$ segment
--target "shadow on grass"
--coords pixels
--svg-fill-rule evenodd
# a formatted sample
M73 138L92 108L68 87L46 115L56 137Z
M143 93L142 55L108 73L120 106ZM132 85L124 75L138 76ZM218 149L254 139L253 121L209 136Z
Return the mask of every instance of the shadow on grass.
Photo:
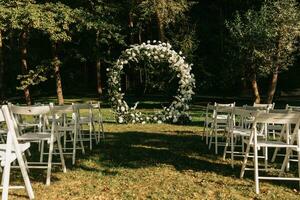
M203 142L200 136L185 132L177 132L174 134L165 134L137 132L123 132L121 133L109 133L105 142L101 144L99 149L95 149L89 157L82 156L82 159L93 159L97 162L101 163L102 166L109 168L113 167L114 168L140 168L163 165L171 165L180 171L188 170L201 171L210 171L227 176L238 176L238 171L234 173L229 165L217 161L220 159L207 150L207 146Z
M211 172L228 177L239 178L241 165L236 163L235 167L233 170L230 164L222 161L221 157L213 154L213 152L208 150L207 145L202 141L201 136L196 135L192 132L183 132L177 131L174 134L164 133L126 132L118 133L108 133L107 135L106 141L102 143L95 149L91 152L90 157L86 157L82 156L81 159L92 159L103 167L108 169L115 168L129 168L134 169L150 167L154 166L167 165L173 166L177 171L183 171L192 170L196 172ZM280 186L288 187L292 189L297 187L297 182L289 182L267 181ZM254 176L253 171L247 171L245 178L247 180L252 181ZM108 171L107 175L113 176L118 174L112 170L114 172ZM87 170L100 170L93 167ZM99 171L105 175L104 169ZM80 168L84 169L86 168L80 165Z

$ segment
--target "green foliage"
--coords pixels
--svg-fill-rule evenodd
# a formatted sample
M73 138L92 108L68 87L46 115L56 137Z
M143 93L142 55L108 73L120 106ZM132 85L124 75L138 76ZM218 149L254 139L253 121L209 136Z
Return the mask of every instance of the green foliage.
M239 58L242 62L246 71L254 71L260 75L265 76L278 71L286 70L289 66L293 64L295 52L296 52L297 48L296 42L300 32L300 21L299 8L295 0L280 0L275 1L266 1L259 11L249 10L243 15L237 14L235 18L232 22L227 22L226 25L231 35L234 44L239 48L235 55L239 54Z
M184 12L188 10L188 2L185 0L173 0L169 1L163 0L144 0L137 4L134 10L140 14L138 16L140 21L146 21L151 20L156 13L159 13L160 16L164 24L164 25L168 25L171 23L175 23L177 18L178 19L181 15L182 18L184 16Z
M48 35L49 35L49 39L54 43L66 42L72 40L71 33L71 25L76 23L76 19L75 17L78 11L71 8L61 3L46 3L43 5L41 5L41 10L43 14L43 17L39 20L41 20L40 26L39 26L35 28L39 29Z
M40 66L36 66L35 70L29 70L29 72L27 74L23 75L18 75L16 79L20 81L20 86L17 87L18 90L25 90L23 89L30 87L28 86L32 86L40 84L41 82L45 82L48 78L48 74L50 67L48 66L42 65L38 65Z

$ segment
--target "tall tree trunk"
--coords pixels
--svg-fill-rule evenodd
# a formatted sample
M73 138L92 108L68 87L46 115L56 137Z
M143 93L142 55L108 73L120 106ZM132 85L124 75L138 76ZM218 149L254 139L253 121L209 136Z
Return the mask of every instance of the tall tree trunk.
M261 99L260 97L259 90L256 78L256 74L254 72L251 78L251 83L254 96L255 99L254 100L255 103L260 103Z
M102 87L101 74L101 61L99 56L97 56L96 61L96 68L97 84L97 91L100 98L103 93Z
M99 97L100 99L103 93L102 87L101 70L101 60L100 55L97 54L96 57L96 69L97 85L97 90ZM96 45L97 49L100 49L99 38L99 34L100 34L98 30L96 33Z
M271 104L273 100L274 95L276 91L276 88L278 80L278 71L279 67L277 66L274 72L273 72L271 80L269 86L267 99L267 103Z
M55 43L56 44L52 44L53 57L53 61L54 73L56 81L56 88L58 101L59 105L63 105L64 104L64 100L63 93L61 77L60 72L60 66L61 64L58 56L57 49L57 44Z
M26 31L23 31L21 34L20 38L20 42L21 60L21 66L22 74L27 74L28 72L27 55L27 46L28 36ZM30 93L30 91L28 87L27 86L24 90L25 99L28 106L32 104Z
M130 10L128 17L128 25L130 33L130 44L133 44L134 42L134 35L133 31L134 25L132 13Z
M156 17L158 29L159 39L160 41L164 42L166 38L165 39L165 34L163 20L161 15L157 9L156 11Z
M163 42L164 42L166 38L165 35L164 22L162 14L163 13L159 10L160 4L164 4L164 2L157 1L153 2L157 5L153 5L155 6L155 12L157 24L158 30L159 40Z
M4 78L4 66L3 51L2 35L2 31L0 31L0 101L2 101L4 96L5 83Z

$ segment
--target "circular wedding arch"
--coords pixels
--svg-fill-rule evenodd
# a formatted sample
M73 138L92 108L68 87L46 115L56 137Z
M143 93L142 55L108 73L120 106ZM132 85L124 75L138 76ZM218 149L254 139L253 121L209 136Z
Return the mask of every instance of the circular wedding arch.
M194 76L191 72L192 64L188 64L185 60L185 57L181 56L181 52L178 53L172 49L172 46L168 43L164 43L155 41L149 42L138 45L134 45L124 51L116 62L111 68L107 69L108 73L108 78L109 94L113 109L116 115L116 121L119 123L160 123L164 122L179 123L184 123L191 120L191 118L187 111L189 110L189 103L194 93L193 90L195 87L195 81ZM124 66L131 62L139 63L140 60L146 60L150 62L158 63L165 62L169 63L170 70L172 70L176 72L179 79L177 93L174 98L169 107L163 107L163 110L154 114L148 115L139 112L135 109L137 104L133 107L130 108L124 99L124 93L122 93L121 84L121 74Z

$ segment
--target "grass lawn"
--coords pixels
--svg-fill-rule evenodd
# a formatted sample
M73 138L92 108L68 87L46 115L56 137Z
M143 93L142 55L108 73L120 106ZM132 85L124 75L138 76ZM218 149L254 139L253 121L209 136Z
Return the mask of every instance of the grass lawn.
M255 195L253 172L247 172L244 179L239 179L241 161L236 161L235 169L231 168L229 160L222 161L221 156L215 156L212 151L208 151L207 147L201 138L202 129L200 121L200 108L192 106L193 123L185 126L162 124L152 124L118 125L111 122L113 118L112 113L108 108L103 110L107 122L105 124L106 140L84 155L79 155L75 166L71 166L71 159L67 158L68 169L67 173L61 173L60 168L56 168L52 175L52 186L44 186L46 172L31 170L30 175L34 191L37 199L57 200L62 199L239 199L300 199L297 182L268 182L264 181L260 184L261 188L261 195ZM24 190L11 190L9 199L27 199ZM21 179L20 175L16 172L17 180Z

